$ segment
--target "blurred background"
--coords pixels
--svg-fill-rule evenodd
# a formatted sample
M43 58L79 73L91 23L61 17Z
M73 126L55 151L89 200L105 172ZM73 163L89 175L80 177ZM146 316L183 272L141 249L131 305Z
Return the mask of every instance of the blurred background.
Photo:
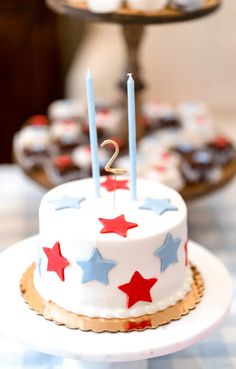
M49 103L64 96L64 86L74 52L79 49L80 40L83 34L83 25L68 17L57 15L48 9L43 0L26 0L23 4L16 0L1 0L0 5L0 80L1 85L0 100L2 129L0 151L0 163L11 162L12 141L13 135L21 126L26 119L33 114L46 113Z
M76 18L55 14L48 9L42 0L26 0L23 5L15 0L1 0L0 5L0 75L1 87L0 98L2 127L0 151L0 163L12 162L12 137L26 119L33 114L46 113L48 105L54 100L65 97L76 97L82 103L85 99L84 75L88 65L94 71L96 95L107 100L116 98L119 93L115 86L124 72L125 58L125 48L118 25L86 24ZM208 105L217 123L221 126L233 125L236 113L236 75L235 71L236 61L235 30L236 1L225 1L220 11L205 19L174 25L150 26L145 28L145 35L140 52L140 62L144 79L148 87L145 92L145 98L150 99L166 100L174 104L184 100L200 100Z
M49 128L40 114L47 114L48 106L57 99L72 98L82 104L86 102L85 75L88 65L93 72L96 98L113 101L121 96L117 84L125 75L126 51L120 26L112 25L85 23L79 18L57 14L48 9L43 0L0 0L0 101L1 123L0 168L0 252L16 242L38 233L38 208L47 186L39 186L39 177L26 176L19 161L13 165L12 148L13 136L31 116L37 114L35 127L29 120L26 129L26 143L40 156L38 136L44 144ZM147 101L165 101L173 107L185 100L202 101L209 109L215 125L228 133L229 140L220 135L212 147L207 146L209 118L204 119L201 103L196 115L196 125L202 129L199 146L203 144L202 139L206 128L205 146L191 149L193 153L183 151L177 162L170 154L166 165L155 169L165 179L176 183L181 174L174 166L182 167L189 160L195 171L203 172L203 186L207 172L214 171L213 161L220 159L217 163L211 185L219 181L219 164L234 164L233 175L236 170L235 150L230 141L236 141L236 52L235 34L236 1L224 0L220 10L208 17L184 23L145 27L145 32L139 55L142 76L146 84L143 99ZM228 185L215 192L187 202L189 238L205 246L224 262L232 277L236 281L235 267L236 183L236 177ZM236 302L234 297L230 316L221 329L202 342L176 355L168 355L156 362L151 360L149 368L186 368L209 369L236 369ZM39 353L2 336L0 331L0 369L35 369L62 368L61 359ZM74 170L75 163L58 148L49 166L46 158L47 171L51 173L56 170ZM84 138L77 123L68 120L59 134L67 139L66 133ZM77 159L91 165L89 151L82 148L82 154L77 151ZM147 140L144 167L151 152L157 161L158 155ZM111 125L106 109L100 107L100 121L106 117L105 122ZM181 147L181 129L175 119L170 122L177 125L177 142ZM187 144L195 144L193 135L186 135ZM196 150L199 162L192 160ZM205 154L212 150L211 159ZM111 118L117 117L112 111ZM169 178L170 171L175 174ZM13 260L11 267L18 261ZM31 155L27 152L24 158Z

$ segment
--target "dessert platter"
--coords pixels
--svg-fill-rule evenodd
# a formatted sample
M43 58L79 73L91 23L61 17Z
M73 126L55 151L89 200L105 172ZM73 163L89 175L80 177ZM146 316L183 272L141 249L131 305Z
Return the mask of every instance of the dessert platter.
M143 178L156 180L177 190L187 199L208 193L222 186L233 178L236 172L236 153L234 145L230 138L217 129L212 121L212 117L203 103L184 102L175 107L163 102L148 102L143 105L141 113L145 136L138 141L138 175ZM15 136L13 148L15 160L30 178L46 188L50 188L70 180L85 178L91 176L92 171L90 158L88 120L86 106L80 106L76 101L68 100L61 100L50 104L48 111L48 117L42 116L35 116L29 119ZM118 131L123 114L123 108L118 105L112 106L101 102L96 105L96 121L99 143L108 138L115 138L119 143L121 151L118 163L127 169L129 164L127 151L120 135L118 138ZM106 174L103 168L110 154L110 148L108 146L99 150L101 174Z

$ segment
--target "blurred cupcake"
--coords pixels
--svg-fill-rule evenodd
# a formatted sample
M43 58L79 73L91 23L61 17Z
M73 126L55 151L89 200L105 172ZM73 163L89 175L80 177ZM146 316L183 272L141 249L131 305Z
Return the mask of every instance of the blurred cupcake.
M27 121L27 125L21 129L21 131L16 134L14 138L14 151L17 159L21 164L24 168L28 169L42 167L45 161L48 157L49 151L49 135L48 130L47 121L46 117L42 116L34 116Z
M132 9L142 10L147 11L155 11L160 10L166 7L168 0L127 0L127 5Z
M145 162L143 166L141 176L145 178L157 181L173 188L179 190L184 187L182 176L179 169L181 158L179 154L165 150L156 147L155 149L153 148L152 152L149 152L149 160ZM145 159L148 153L143 152L142 155Z
M71 119L65 120L59 120L52 123L50 130L50 136L54 149L58 153L62 153L71 150L80 144L87 142L86 138L82 132L82 126L75 121Z
M87 175L88 177L88 173L84 173L84 171L78 166L74 162L72 156L67 154L63 154L65 155L60 155L53 157L51 161L47 162L45 168L47 175L47 176L54 185L57 185L65 182L70 181L77 179L83 178Z
M203 6L204 2L204 0L171 0L170 2L170 6L176 9L178 9L185 12L190 12L195 11L199 9Z
M173 166L164 165L160 165L156 164L147 169L143 177L147 179L153 180L166 185L172 188L177 190L181 190L184 186L184 182L181 174L178 168Z
M73 150L72 155L72 159L75 164L75 165L88 174L87 176L91 176L92 172L91 161L91 152L90 145L83 145ZM108 161L110 157L106 149L100 149L100 147L98 151L98 155L100 170L100 174L103 175L107 174L107 173L104 168Z
M181 162L181 167L182 173L185 179L188 184L199 183L214 183L219 181L222 176L222 172L221 168L217 165L215 165L214 156L210 150L206 148L199 148L193 152Z
M144 150L139 150L137 164L138 162L137 171L138 177L154 180L178 190L182 189L184 185L183 179L179 168L181 158L177 153L161 150L157 148L153 151L154 147L150 148L147 152L144 148ZM116 166L123 168L129 171L130 163L128 154L119 158L116 162Z
M206 106L204 103L191 101L185 101L177 106L177 113L179 117L183 122L184 125L188 125L189 121L191 122L192 121L198 119L207 119L207 118L209 114Z
M215 164L216 163L220 165L225 165L227 164L236 157L236 152L235 148L233 144L228 138L223 135L216 135L212 141L208 142L207 146L211 151L214 157Z
M86 106L78 101L77 99L64 99L60 100L57 100L51 103L48 107L47 111L49 119L52 121L71 119L83 120L85 118L86 112Z
M123 110L118 107L115 107L103 105L96 105L96 125L98 138L99 140L103 140L108 137L110 138L115 135L118 129L123 118ZM89 124L87 121L87 123L84 128L86 128L84 130L85 134L89 135Z
M147 125L148 128L152 130L166 128L179 128L181 125L180 121L171 106L168 104L160 102L153 102L149 103L146 103L143 108L143 113L147 119L148 124Z
M115 11L119 9L122 3L122 0L87 0L87 4L90 11L97 13L110 13Z

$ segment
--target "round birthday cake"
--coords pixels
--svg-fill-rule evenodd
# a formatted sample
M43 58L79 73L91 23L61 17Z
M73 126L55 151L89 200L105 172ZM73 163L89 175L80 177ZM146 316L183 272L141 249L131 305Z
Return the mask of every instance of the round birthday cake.
M27 302L36 310L35 306L36 294L40 313L58 324L63 324L71 328L78 328L83 330L106 331L117 331L140 330L160 325L179 318L193 308L199 300L201 294L196 286L196 270L188 263L187 236L187 212L185 203L176 191L156 182L142 179L137 180L137 200L130 200L130 183L126 177L101 177L101 196L96 198L94 192L94 183L91 178L71 182L58 186L47 193L42 200L39 212L39 257L24 275L21 282L21 290Z

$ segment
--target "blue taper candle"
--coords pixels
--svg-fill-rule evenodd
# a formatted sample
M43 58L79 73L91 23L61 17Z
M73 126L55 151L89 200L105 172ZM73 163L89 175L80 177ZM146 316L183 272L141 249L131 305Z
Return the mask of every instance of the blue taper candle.
M132 74L128 74L127 88L128 104L128 128L129 150L130 172L130 179L131 199L136 201L137 197L137 190L136 186L137 178L137 155L136 150L137 152L136 145L136 129L135 106L135 88L134 81L132 77Z
M91 150L92 170L92 174L95 186L95 191L96 197L100 197L100 171L98 155L98 141L97 136L96 121L95 104L94 97L93 80L92 75L89 69L88 69L86 78L87 96L87 103L89 122L89 128L90 144Z

